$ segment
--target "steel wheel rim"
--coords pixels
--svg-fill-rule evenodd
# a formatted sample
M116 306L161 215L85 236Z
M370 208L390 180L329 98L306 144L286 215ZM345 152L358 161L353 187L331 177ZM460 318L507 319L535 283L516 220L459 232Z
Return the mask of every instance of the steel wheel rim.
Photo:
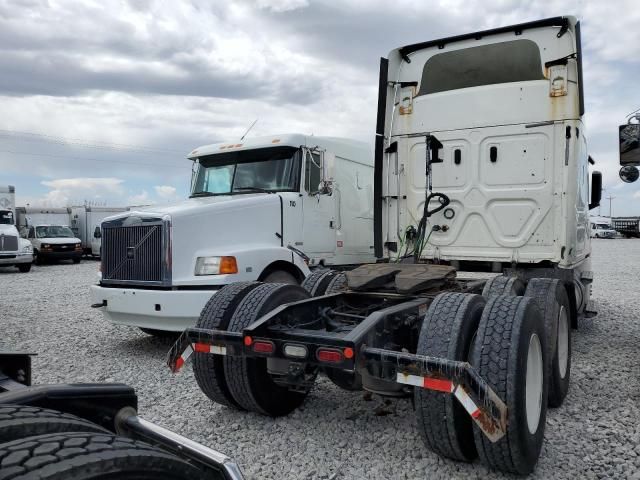
M544 381L543 361L542 350L540 340L537 334L533 334L530 339L527 357L527 364L525 394L526 412L527 425L530 433L535 434L538 428L542 407L543 379Z
M568 369L569 345L569 329L567 313L565 307L561 305L558 320L557 352L558 360L558 365L560 377L564 379Z

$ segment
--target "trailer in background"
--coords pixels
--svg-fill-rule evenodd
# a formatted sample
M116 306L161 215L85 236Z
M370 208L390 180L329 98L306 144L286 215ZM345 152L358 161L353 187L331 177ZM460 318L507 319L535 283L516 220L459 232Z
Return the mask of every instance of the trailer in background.
M626 238L640 238L640 217L618 217L612 218L612 225L613 229L620 233Z
M76 206L71 208L70 219L70 226L75 235L81 240L83 251L86 254L99 256L100 252L101 236L101 232L100 227L103 220L108 217L128 211L129 207L104 207Z
M22 235L24 236L30 226L43 225L69 226L70 222L70 208L64 207L59 208L35 207L30 207L16 207L16 226Z
M0 186L0 211L6 212L11 211L13 216L15 217L15 187L11 185L6 186Z

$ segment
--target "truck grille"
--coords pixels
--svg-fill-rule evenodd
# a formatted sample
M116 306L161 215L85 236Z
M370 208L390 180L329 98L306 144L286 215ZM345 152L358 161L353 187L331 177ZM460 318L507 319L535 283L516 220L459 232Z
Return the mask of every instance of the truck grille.
M18 238L15 236L1 234L0 237L0 252L10 251L14 252L18 250Z
M169 226L161 221L157 223L146 222L142 224L126 225L111 225L107 222L103 223L102 252L102 283L108 284L129 283L138 284L142 283L165 284L169 278L168 261L169 249L166 234Z

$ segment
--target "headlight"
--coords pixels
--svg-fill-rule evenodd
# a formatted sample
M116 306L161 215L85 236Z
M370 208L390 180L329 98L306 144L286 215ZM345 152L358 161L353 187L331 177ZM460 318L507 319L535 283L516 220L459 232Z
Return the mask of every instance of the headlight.
M234 274L238 272L236 258L231 256L216 257L210 256L212 257L198 257L196 262L195 271L195 276L207 275L230 274Z
M25 245L21 250L22 253L32 253L33 251L32 246L30 243L29 245Z

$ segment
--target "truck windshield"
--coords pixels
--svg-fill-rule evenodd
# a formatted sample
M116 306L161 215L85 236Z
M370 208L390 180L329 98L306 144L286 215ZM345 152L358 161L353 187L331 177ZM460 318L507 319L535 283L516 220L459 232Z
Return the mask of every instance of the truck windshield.
M36 229L36 238L74 238L73 232L67 227L63 226L37 226Z
M11 211L0 211L0 224L7 224L11 225L14 223L13 218L13 212Z
M242 194L256 192L297 191L300 166L299 148L289 147L271 147L267 148L216 154L198 158L198 167L191 197L214 195Z

